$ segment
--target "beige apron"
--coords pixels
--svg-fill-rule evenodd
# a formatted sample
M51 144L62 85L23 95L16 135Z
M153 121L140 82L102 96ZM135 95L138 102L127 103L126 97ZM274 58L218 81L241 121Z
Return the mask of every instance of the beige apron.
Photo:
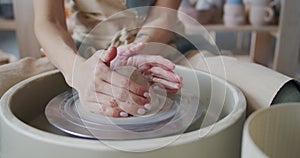
M104 49L108 47L115 34L121 31L124 27L121 23L126 23L128 28L134 28L137 20L134 12L127 10L124 0L89 0L88 2L85 0L74 0L73 11L73 15L71 16L71 20L75 21L75 25L73 29L73 33L72 37L76 40L85 43L94 47L97 49ZM128 19L132 20L130 23L126 22ZM121 12L126 11L127 12Z
M155 12L161 12L160 16L163 14L167 15L167 19L160 20L159 24L156 22L153 23L151 22L144 24L142 23L147 19L147 15L139 17L137 12L133 9L127 9L126 5L124 0L93 0L89 1L83 0L74 0L73 9L73 13L71 20L75 21L75 25L73 29L73 33L72 38L88 46L94 47L96 49L106 49L110 44L117 46L130 43L134 41L135 37L141 26L161 28L182 33L184 32L184 27L182 23L177 19L177 12L171 9L156 8ZM170 24L170 20L176 21ZM152 21L155 21L160 18L158 17ZM144 10L150 9L150 8Z

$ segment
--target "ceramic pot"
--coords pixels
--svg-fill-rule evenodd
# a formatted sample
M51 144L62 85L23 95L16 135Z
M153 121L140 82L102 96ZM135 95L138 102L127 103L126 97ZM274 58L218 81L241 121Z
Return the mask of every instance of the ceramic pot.
M245 10L243 5L229 4L225 4L224 7L224 14L223 18L225 26L236 26L241 25L245 23Z

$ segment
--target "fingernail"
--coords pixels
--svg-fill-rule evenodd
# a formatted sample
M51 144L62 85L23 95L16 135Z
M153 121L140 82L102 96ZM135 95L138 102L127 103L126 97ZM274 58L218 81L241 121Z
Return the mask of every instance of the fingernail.
M137 114L142 115L146 113L146 110L142 108L140 108L137 110Z
M128 117L128 113L124 112L120 112L120 116L123 117Z
M151 110L152 106L148 103L144 105L144 108L148 110Z
M149 98L150 96L148 92L145 92L143 95L144 97Z

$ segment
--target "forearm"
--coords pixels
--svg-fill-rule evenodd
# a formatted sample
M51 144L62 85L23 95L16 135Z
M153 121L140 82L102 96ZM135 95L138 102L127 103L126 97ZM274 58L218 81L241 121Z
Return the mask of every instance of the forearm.
M135 40L136 43L143 42L141 43L154 42L166 44L170 42L173 39L174 35L175 34L167 30L155 28L142 28L138 33L135 39Z
M145 23L138 33L136 37L135 42L154 42L167 44L168 43L174 38L174 29L176 26L178 20L177 17L177 10L179 6L181 1L179 0L158 0L155 5L155 7L152 7Z
M76 50L75 46L71 37L65 28L57 24L47 21L43 21L41 22L36 22L35 30L36 34L37 37L41 45L50 61L61 71L68 81L71 77L72 69L73 65L76 55Z
M63 74L66 80L70 80L72 73L72 69L73 65L76 55L76 49L71 37L65 29L58 26L50 22L45 22L36 26L36 34L39 41L46 54L49 59Z
M70 34L68 33L65 19L64 4L64 0L34 0L35 24L35 31L37 38L45 52L50 61L62 72L68 83L72 75L72 70L74 61L76 57L76 53L77 51L74 43L72 39Z

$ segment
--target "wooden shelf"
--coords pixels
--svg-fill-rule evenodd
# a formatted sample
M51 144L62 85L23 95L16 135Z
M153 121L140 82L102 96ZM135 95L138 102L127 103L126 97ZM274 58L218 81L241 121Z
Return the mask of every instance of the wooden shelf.
M278 30L278 26L276 25L270 25L257 27L250 25L243 25L230 27L222 24L210 25L206 25L201 26L196 24L189 24L185 25L188 34L189 33L193 33L198 32L203 29L203 26L204 26L205 29L210 32L265 32L276 33Z
M250 25L244 25L232 27L225 26L221 24L217 25L207 25L203 26L209 31L222 32L253 32L251 31L260 32L276 32L278 29L278 27L274 25L275 26L265 26L257 27Z
M16 24L15 20L7 20L0 17L0 30L15 30L16 28Z
M215 24L205 25L201 25L194 20L190 19L184 19L184 17L180 16L179 15L179 19L184 23L186 30L186 32L191 34L194 33L201 31L203 31L204 27L208 32L268 32L276 36L276 35L278 31L278 26L276 25L256 26L253 26L249 24L245 25L235 26L229 27L231 26L226 26L223 24Z

